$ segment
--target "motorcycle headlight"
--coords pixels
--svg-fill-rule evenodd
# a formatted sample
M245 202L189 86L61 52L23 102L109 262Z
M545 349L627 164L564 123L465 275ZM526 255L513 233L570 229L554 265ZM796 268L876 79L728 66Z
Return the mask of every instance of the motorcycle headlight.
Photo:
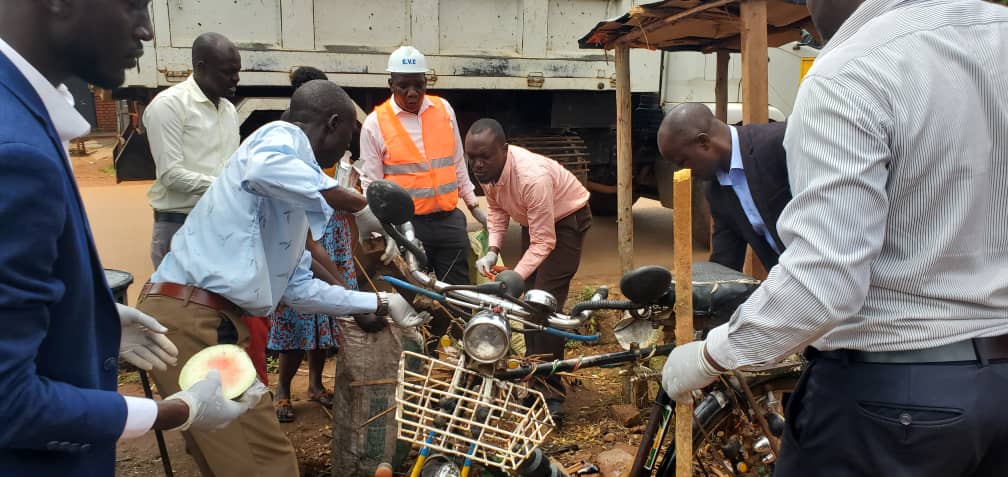
M505 316L491 311L485 310L477 313L467 323L463 333L463 343L466 354L476 361L482 363L493 363L504 357L508 352L510 345L510 329Z

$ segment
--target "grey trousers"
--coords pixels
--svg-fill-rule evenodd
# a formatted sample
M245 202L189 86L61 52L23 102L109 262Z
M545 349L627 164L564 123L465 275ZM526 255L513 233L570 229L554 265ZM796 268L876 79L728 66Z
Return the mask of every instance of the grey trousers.
M181 228L182 224L171 222L161 222L155 221L153 225L151 246L150 253L152 262L155 270L158 268L161 262L170 249L171 240L175 233Z

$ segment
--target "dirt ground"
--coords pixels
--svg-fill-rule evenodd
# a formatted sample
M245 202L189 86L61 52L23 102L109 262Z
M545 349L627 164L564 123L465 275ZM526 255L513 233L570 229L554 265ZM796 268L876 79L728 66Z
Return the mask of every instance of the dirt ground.
M151 182L115 183L112 154L115 138L101 138L84 143L88 154L71 158L104 267L130 271L135 280L128 293L130 303L134 303L141 285L152 273L148 250L152 215L145 196ZM626 429L612 418L609 405L621 402L622 384L618 368L596 368L578 371L565 406L567 416L565 425L550 437L545 446L555 459L570 467L584 461L593 462L598 454L621 443L637 446L640 428ZM306 400L307 368L306 363L294 380L294 404L298 420L282 426L296 448L304 477L327 476L331 434L328 414L317 403ZM573 282L571 296L575 297L583 290L607 283L615 291L619 276L615 217L596 217L586 240L581 267ZM636 264L672 265L672 212L654 201L642 199L634 207ZM119 444L117 461L117 476L164 476L154 433ZM166 433L165 437L175 477L199 477L199 472L186 454L179 433ZM568 349L568 357L617 351L610 334L599 344ZM512 264L519 246L519 228L513 224L504 245L504 261ZM122 394L141 396L142 392L136 373L124 373L120 378ZM334 358L330 358L325 371L327 385L332 386ZM615 321L614 315L602 320L603 337ZM695 259L706 258L706 250L696 250Z
M568 380L568 398L565 404L566 422L546 440L543 447L549 455L569 468L584 461L595 462L598 454L620 443L637 447L643 427L625 428L612 417L609 405L622 403L622 379L619 375L621 368L593 368L581 370ZM329 463L331 439L330 416L318 403L307 400L307 364L303 363L293 382L294 398L292 402L298 417L294 423L282 424L283 429L295 446L303 477L342 477L330 474ZM140 438L120 443L117 455L117 475L121 477L163 476L163 468L154 434L150 433ZM165 433L165 439L174 474L178 477L200 477L199 471L192 460L186 455L182 438L178 433ZM603 332L603 339L597 344L568 349L568 358L619 351L610 334ZM142 390L136 373L123 373L120 378L120 392L127 395L143 396ZM324 375L326 386L332 386L336 356L327 361ZM609 331L615 321L615 314L600 316L600 326ZM577 282L572 290L579 290L588 285ZM270 381L275 384L276 374L270 373Z

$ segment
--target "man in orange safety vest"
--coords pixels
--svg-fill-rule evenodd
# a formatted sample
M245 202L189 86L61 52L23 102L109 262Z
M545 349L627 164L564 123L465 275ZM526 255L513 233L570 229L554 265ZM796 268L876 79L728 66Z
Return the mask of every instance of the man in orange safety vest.
M486 228L486 213L479 205L466 165L459 129L454 111L445 99L426 94L427 63L424 55L412 46L402 46L391 54L388 62L389 82L393 97L375 108L362 125L360 143L360 157L362 165L362 185L365 190L372 181L382 179L391 181L405 188L413 199L416 214L412 222L416 236L423 244L430 266L439 279L451 284L469 284L468 254L470 245L466 229L466 217L457 207L459 197L464 200L474 218ZM399 252L390 244L382 258L387 263Z

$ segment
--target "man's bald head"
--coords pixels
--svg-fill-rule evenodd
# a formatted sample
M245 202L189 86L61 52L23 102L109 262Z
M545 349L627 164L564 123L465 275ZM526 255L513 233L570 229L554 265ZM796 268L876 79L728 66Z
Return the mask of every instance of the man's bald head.
M701 103L683 103L672 108L664 117L659 128L657 137L659 150L663 158L683 167L691 168L698 177L710 180L717 170L726 166L730 160L731 144L730 132L725 124L716 118L708 107Z
M284 114L285 120L299 125L309 138L319 164L324 167L330 167L343 156L351 142L356 118L353 101L343 88L328 80L312 80L302 85L293 94L288 111Z
M692 137L702 132L708 132L715 121L717 121L710 109L705 105L701 103L684 103L675 106L666 114L661 123L659 131L660 136L664 130L665 134L680 138Z
M222 34L214 32L205 32L196 37L192 45L191 54L193 66L201 61L216 61L220 59L225 58L233 53L237 54L238 50L235 44Z
M205 95L216 104L221 97L229 97L234 96L239 80L239 73L241 69L241 58L237 46L226 37L218 33L208 32L200 35L194 40L191 52L194 78Z

